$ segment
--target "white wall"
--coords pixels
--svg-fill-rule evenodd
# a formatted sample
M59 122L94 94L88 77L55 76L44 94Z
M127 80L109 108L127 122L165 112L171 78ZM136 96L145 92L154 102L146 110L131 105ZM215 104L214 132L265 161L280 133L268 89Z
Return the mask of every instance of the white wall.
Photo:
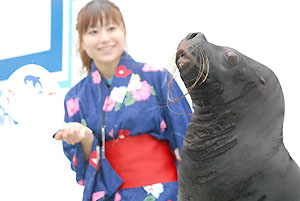
M126 23L128 35L127 39L128 43L129 53L137 60L167 67L172 66L177 45L188 33L198 31L204 33L208 41L217 45L228 46L238 50L242 53L267 66L273 70L279 78L284 92L286 105L286 112L284 128L284 141L292 157L300 164L299 143L300 139L298 125L300 110L298 93L300 86L298 82L300 70L299 52L300 42L300 31L299 24L300 14L297 0L253 0L249 1L231 0L224 1L218 0L201 1L189 0L153 0L149 1L133 0L114 0L123 13ZM74 174L70 168L69 163L62 153L61 143L52 140L51 135L54 129L49 129L53 120L45 118L45 122L40 120L38 125L29 123L13 127L0 127L0 133L1 137L0 146L1 159L0 174L2 182L0 200L52 200L77 201L81 200L82 188L76 184ZM75 10L87 0L74 0L73 5ZM74 63L74 69L79 69L81 63L75 58ZM78 80L79 74L74 71L74 80ZM63 27L67 31L68 24ZM63 95L57 99L62 99ZM72 52L74 57L76 53Z
M168 67L174 62L174 54L179 43L189 32L200 32L204 33L208 41L216 45L227 46L231 47L272 69L278 77L283 89L285 100L284 142L292 157L300 164L299 144L300 142L300 132L298 126L300 110L300 85L299 81L300 67L299 53L300 41L300 28L299 24L300 14L299 10L300 6L297 0L255 0L247 1L231 0L223 1L219 0L199 1L187 0L183 1L179 0L159 0L145 1L133 0L129 1L115 0L123 13L128 31L128 40L129 52L138 60Z

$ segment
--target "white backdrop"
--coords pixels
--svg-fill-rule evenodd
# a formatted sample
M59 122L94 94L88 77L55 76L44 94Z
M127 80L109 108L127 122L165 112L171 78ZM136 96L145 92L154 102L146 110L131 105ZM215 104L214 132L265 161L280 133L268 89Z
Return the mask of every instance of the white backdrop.
M137 60L168 68L173 65L176 48L180 41L190 32L201 32L205 34L208 41L217 45L229 46L272 69L278 77L281 83L285 97L286 109L284 128L284 141L288 150L296 162L300 164L299 144L300 136L298 126L300 109L299 102L300 85L298 82L300 70L299 52L300 42L300 31L299 24L300 14L297 0L253 0L249 1L231 0L224 1L220 0L201 1L189 0L153 0L149 1L133 0L114 0L123 13L127 28L127 40L129 53ZM70 168L68 161L62 152L61 144L51 139L52 129L50 132L49 125L53 120L45 118L44 123L36 124L25 124L14 127L0 128L1 139L0 144L1 163L0 174L3 184L0 189L0 200L52 200L75 201L81 200L82 188L75 181L75 175ZM74 64L74 80L79 80L78 70L80 66L77 53L73 50ZM84 4L87 0L73 0L74 17L80 6ZM64 31L68 31L68 25L64 24ZM33 5L24 5L23 9ZM56 103L57 108L62 107Z
M300 145L300 132L298 127L300 110L300 85L299 81L300 69L300 53L299 49L300 45L300 14L299 10L300 6L297 0L257 0L247 1L231 0L223 1L219 0L199 1L187 0L183 1L161 0L144 1L134 0L128 1L114 0L123 13L127 25L129 53L139 60L152 63L156 65L162 65L167 67L173 65L175 52L178 44L189 32L200 32L204 33L208 41L217 45L232 47L237 50L255 60L267 66L275 72L282 86L285 100L284 142L292 157L300 164L299 143Z

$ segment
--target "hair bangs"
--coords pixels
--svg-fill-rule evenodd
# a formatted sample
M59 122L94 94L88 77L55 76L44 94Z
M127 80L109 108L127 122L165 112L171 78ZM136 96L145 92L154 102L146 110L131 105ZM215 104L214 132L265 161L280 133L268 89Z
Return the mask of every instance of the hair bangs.
M86 6L86 8L80 11L83 12L78 16L80 16L77 20L77 29L80 33L84 33L87 31L88 27L94 27L96 26L98 21L99 21L101 26L104 26L111 23L116 25L121 26L125 29L125 25L123 19L123 18L118 8L113 7L105 3L101 3L97 1L92 1L94 2L90 2L90 5Z

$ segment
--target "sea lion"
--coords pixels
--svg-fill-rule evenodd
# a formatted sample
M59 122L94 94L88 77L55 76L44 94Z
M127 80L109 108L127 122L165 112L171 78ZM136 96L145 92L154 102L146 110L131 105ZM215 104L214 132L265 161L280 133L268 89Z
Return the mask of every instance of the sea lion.
M192 100L194 111L184 139L178 171L179 188L178 195L178 201L300 201L300 169L290 156L283 143L284 98L280 84L275 74L267 67L231 48L218 46L208 42L202 33L191 33L179 43L176 55L176 63L183 81L187 88Z

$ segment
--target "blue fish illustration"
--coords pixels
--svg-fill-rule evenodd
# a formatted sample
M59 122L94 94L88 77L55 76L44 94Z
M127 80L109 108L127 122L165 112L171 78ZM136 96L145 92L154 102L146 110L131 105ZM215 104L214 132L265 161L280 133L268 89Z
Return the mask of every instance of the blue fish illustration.
M42 91L42 83L40 81L40 77L36 77L31 75L27 75L26 77L25 75L24 82L26 85L28 81L31 81L32 82L34 87L38 86L36 85L39 84L41 88L41 90L38 92L42 94L43 93Z

